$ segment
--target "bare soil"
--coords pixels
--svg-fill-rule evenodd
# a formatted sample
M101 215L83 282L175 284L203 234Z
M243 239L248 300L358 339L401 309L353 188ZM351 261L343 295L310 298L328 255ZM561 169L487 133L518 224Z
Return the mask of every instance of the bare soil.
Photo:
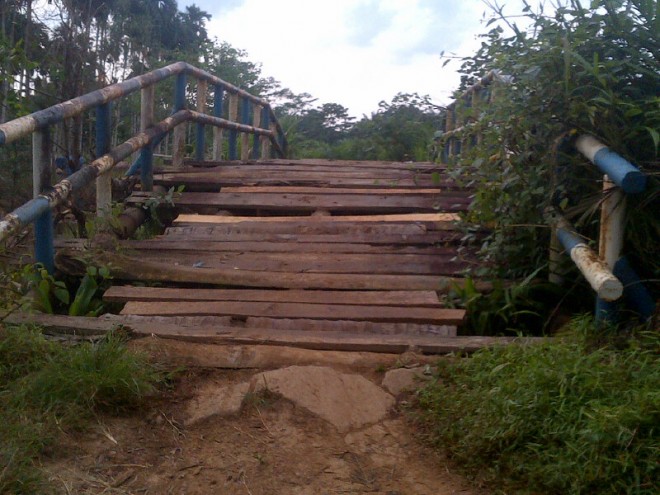
M419 442L412 426L403 413L395 410L383 422L346 433L339 433L335 427L306 410L270 391L248 396L240 413L231 417L215 417L184 427L186 406L197 390L249 380L256 370L195 370L186 371L166 395L150 402L148 409L122 417L99 417L93 427L85 432L65 434L62 442L44 466L56 487L62 494L240 494L245 495L278 494L328 494L437 495L452 494L475 495L484 493L453 472L446 460ZM378 372L361 373L378 384Z

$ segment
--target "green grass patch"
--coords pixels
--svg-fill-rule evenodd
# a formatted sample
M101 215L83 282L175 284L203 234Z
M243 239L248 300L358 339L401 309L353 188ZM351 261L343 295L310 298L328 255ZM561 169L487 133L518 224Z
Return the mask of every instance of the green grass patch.
M154 393L162 375L150 364L145 356L131 352L126 348L125 339L118 335L110 334L100 342L66 347L46 340L38 329L23 326L0 328L0 439L0 493L24 494L33 493L48 493L48 486L35 464L35 459L57 440L58 432L65 429L83 428L98 411L120 412L139 406L145 398Z
M567 338L534 345L515 345L481 350L470 357L440 364L438 381L419 392L419 405L432 441L468 470L482 475L508 493L589 494L660 494L658 459L660 455L660 366L659 341L656 333L641 343L637 340L626 349L592 348L579 338ZM576 326L585 326L584 320Z

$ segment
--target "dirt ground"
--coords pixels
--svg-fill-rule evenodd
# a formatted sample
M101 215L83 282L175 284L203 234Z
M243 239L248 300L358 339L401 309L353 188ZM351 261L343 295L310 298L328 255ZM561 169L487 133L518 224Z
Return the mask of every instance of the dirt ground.
M119 418L100 417L88 432L67 434L45 467L57 489L64 494L232 494L254 495L277 494L324 494L439 495L449 494L480 495L484 493L453 472L449 464L432 450L422 445L416 437L414 428L399 403L383 421L341 434L334 426L292 402L271 392L248 395L239 413L229 417L214 416L184 427L187 406L198 390L248 381L257 370L223 370L194 368L183 372L172 389L164 396L150 403L148 409ZM360 374L376 383L381 373L363 369Z

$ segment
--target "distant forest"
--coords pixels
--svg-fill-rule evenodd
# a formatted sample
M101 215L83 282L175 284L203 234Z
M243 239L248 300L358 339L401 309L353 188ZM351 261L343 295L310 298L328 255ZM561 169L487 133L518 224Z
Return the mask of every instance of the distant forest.
M432 135L441 125L442 109L432 104L427 96L400 93L390 102L381 102L377 111L356 121L340 103L320 103L309 93L296 94L271 77L263 76L260 64L249 60L247 52L210 36L205 26L212 16L193 4L180 11L176 0L49 0L47 5L33 0L5 0L0 5L0 111L1 123L180 60L186 61L271 102L286 132L292 157L325 157L341 159L426 160ZM7 210L23 202L30 194L30 142L25 140L0 149L0 209ZM94 138L90 123L79 118L55 128L55 155L90 158ZM114 107L113 145L134 134L139 125L139 96L122 101ZM163 112L172 100L171 95L161 95Z

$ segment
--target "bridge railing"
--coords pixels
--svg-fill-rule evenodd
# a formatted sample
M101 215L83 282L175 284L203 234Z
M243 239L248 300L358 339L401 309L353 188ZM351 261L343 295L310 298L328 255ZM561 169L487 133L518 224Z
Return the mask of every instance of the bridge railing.
M228 129L227 144L229 161L238 159L238 136L241 136L240 159L246 160L250 157L268 159L273 151L282 157L286 155L287 144L284 132L268 102L234 86L211 74L184 62L178 62L163 68L117 83L70 100L13 120L0 125L0 145L4 145L32 135L33 198L0 220L0 241L31 223L35 223L35 258L51 272L54 267L53 224L51 211L70 196L96 180L97 213L108 212L112 200L110 172L117 163L139 151L140 155L129 172L140 172L142 190L151 191L153 187L153 147L169 134L173 132L173 168L179 168L183 165L187 121L196 124L196 160L203 161L205 157L205 125L213 126L212 160L222 159L225 136L223 130ZM95 132L96 136L95 153L96 158L66 178L52 186L51 127L95 109L96 113ZM121 144L111 148L111 125L112 103L140 90L140 132ZM154 118L154 101L155 87L159 82L173 78L175 82L172 114L157 123ZM187 76L196 79L196 110L187 109ZM210 114L206 112L209 86L213 89L213 107ZM248 140L254 135L252 146Z
M568 221L553 207L547 212L551 225L551 239L549 269L551 282L561 284L563 280L560 274L561 257L564 252L568 254L596 293L596 320L609 321L616 319L617 306L615 302L624 297L628 306L645 320L651 317L655 308L654 301L625 257L621 255L623 244L626 194L639 194L645 190L647 178L639 169L590 135L572 135L569 144L573 151L579 151L603 172L603 197L601 201L601 211L598 254L591 248ZM462 152L482 145L481 122L481 111L496 98L497 88L495 82L510 83L511 77L499 75L493 71L458 96L454 102L447 107L444 130L440 137L441 159L444 163L451 163L458 159Z

